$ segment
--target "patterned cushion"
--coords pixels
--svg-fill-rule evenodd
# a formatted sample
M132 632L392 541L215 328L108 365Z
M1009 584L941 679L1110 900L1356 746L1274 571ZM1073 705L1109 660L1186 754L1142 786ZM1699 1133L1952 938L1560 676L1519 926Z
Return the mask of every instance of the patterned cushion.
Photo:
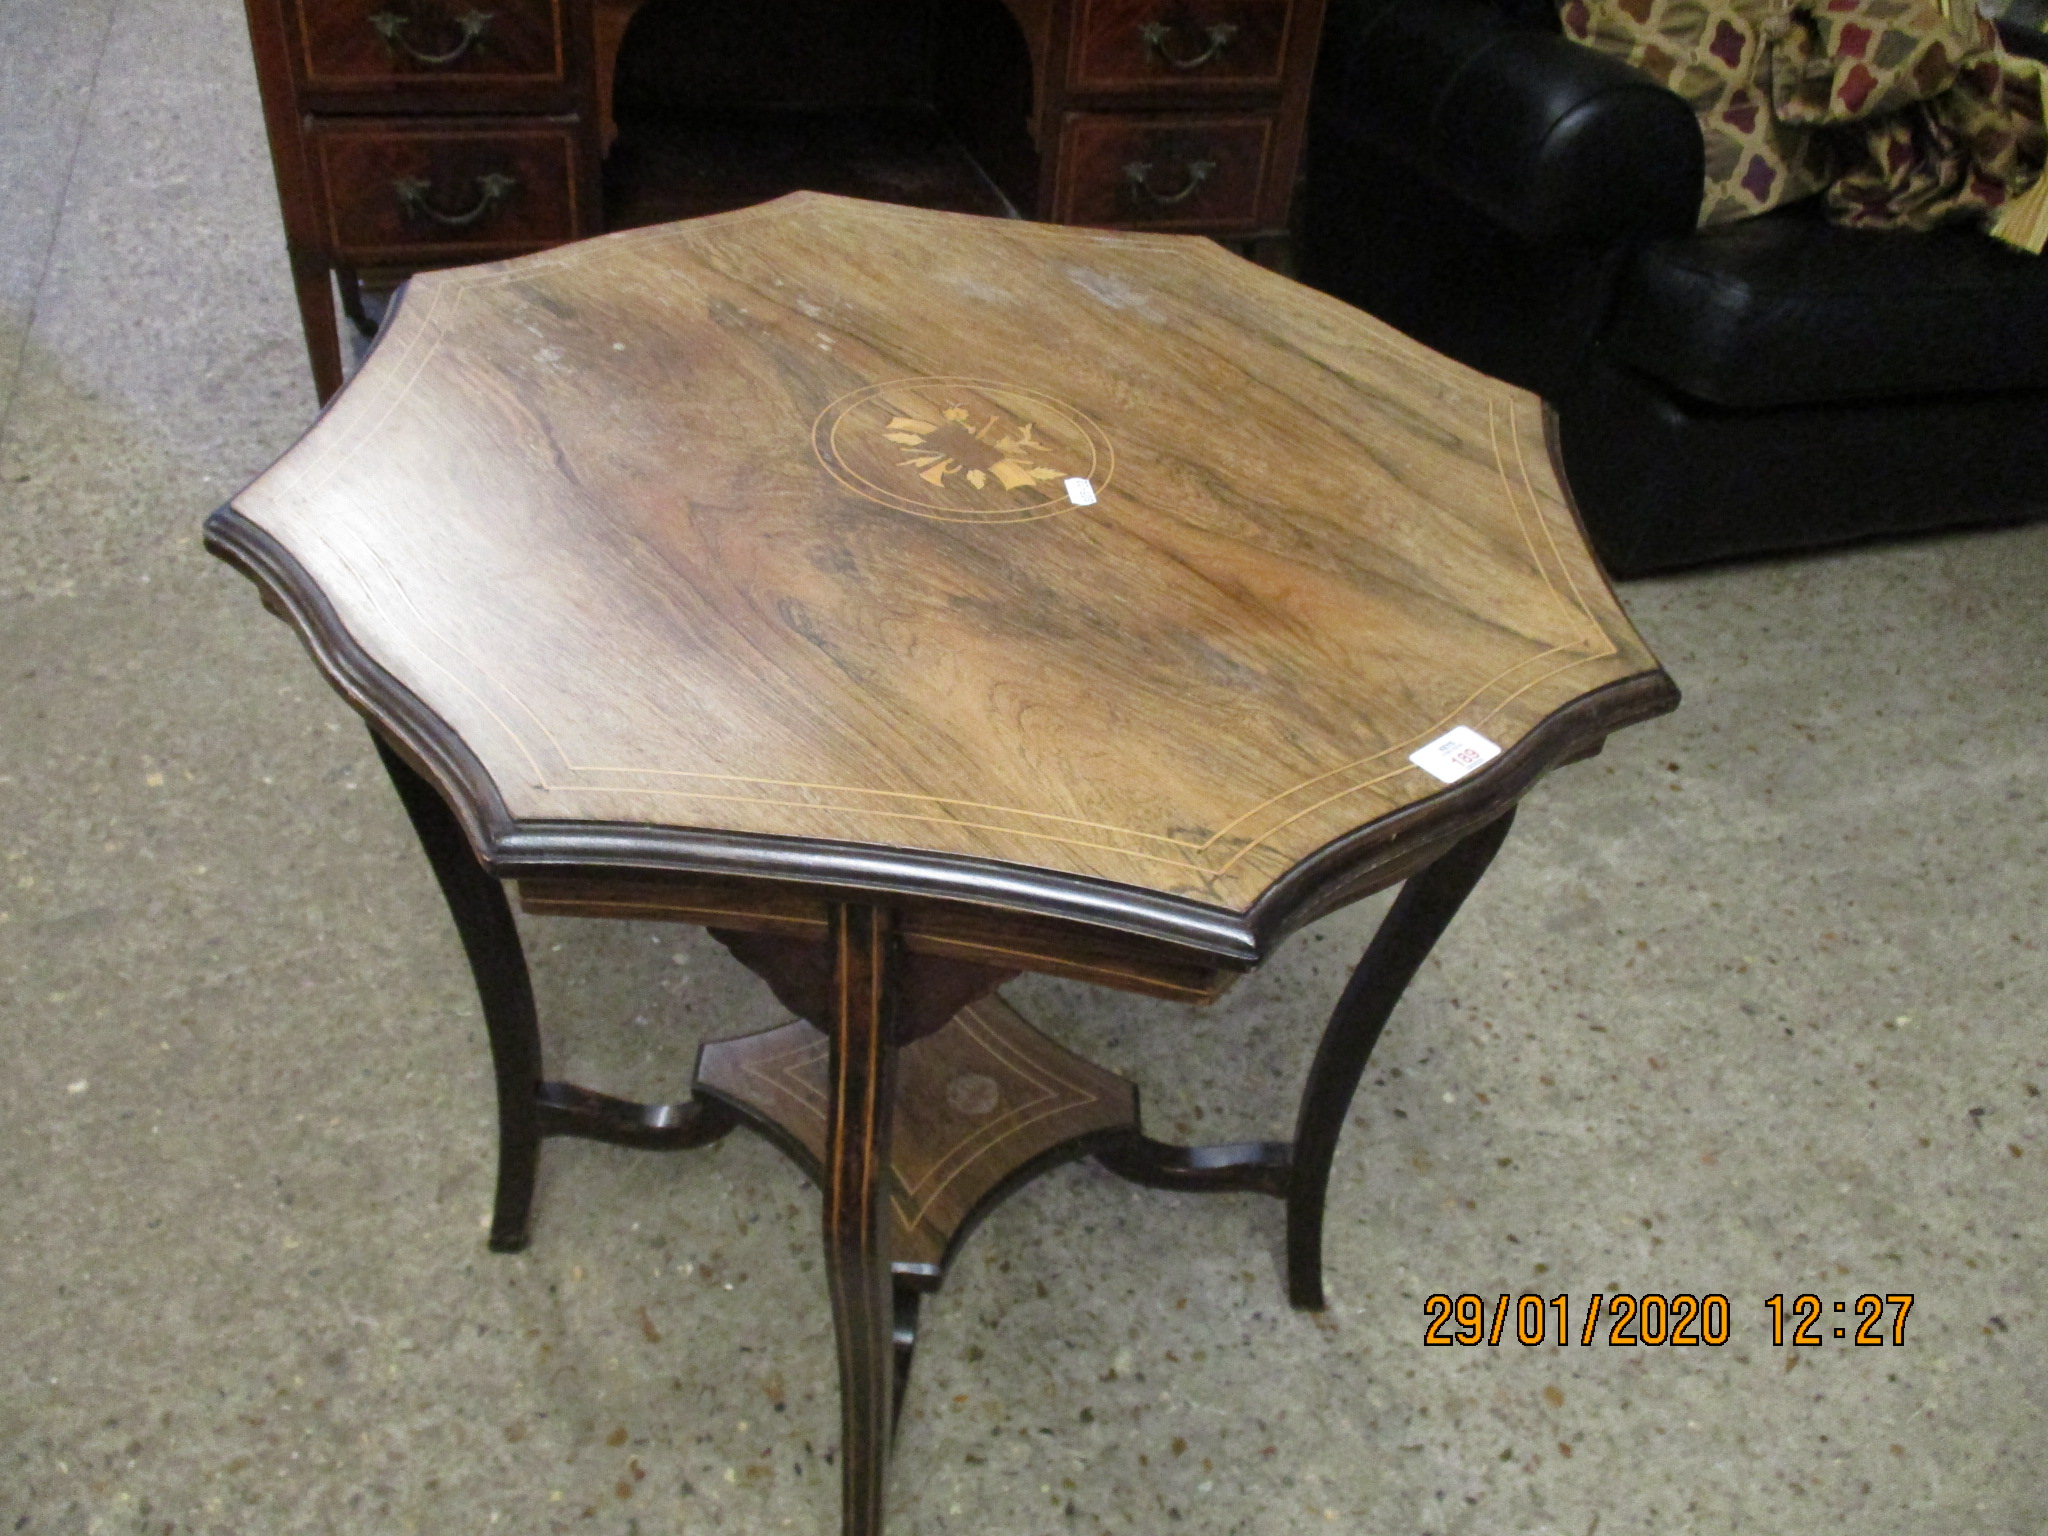
M1855 153L1828 192L1830 215L1843 224L1926 230L1966 213L1996 211L2026 190L2041 174L2048 143L2043 127L2043 92L2037 80L1997 58L1979 55L1957 72L1953 85L1923 103L1862 123Z
M1809 124L1848 122L1899 111L1943 92L1955 83L1964 56L1996 46L1983 35L1992 28L1967 4L1956 5L1953 21L1936 0L1826 0L1780 12L1771 62L1771 91L1778 116L1782 121Z
M1848 225L1921 229L2003 208L2039 178L2048 152L2042 112L2048 81L2039 64L2004 54L1995 27L1976 13L1972 0L1563 0L1560 13L1565 33L1646 71L1685 98L1699 116L1708 155L1700 223L1713 224L1752 215L1827 188L1829 216Z
M1772 110L1765 59L1784 12L1776 0L1565 0L1559 13L1565 34L1646 72L1687 101L1698 116L1706 148L1706 179L1699 220L1703 226L1749 216L1818 192L1832 180L1836 170L1827 140L1807 125L1786 123Z

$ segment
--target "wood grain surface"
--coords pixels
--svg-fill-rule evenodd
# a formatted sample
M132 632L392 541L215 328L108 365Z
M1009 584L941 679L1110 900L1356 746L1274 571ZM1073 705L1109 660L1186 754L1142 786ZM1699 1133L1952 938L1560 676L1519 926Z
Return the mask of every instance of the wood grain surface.
M1143 89L1212 94L1220 87L1280 87L1292 4L1284 0L1087 0L1073 35L1070 81L1077 90ZM1159 29L1155 41L1147 26Z
M445 86L451 79L488 87L508 80L558 82L564 78L564 29L560 0L493 0L489 6L472 6L464 0L431 0L427 3L395 4L377 0L297 0L287 8L299 35L302 74L310 91L391 91L426 80ZM371 18L379 15L397 22L388 42Z
M843 1536L880 1536L892 1414L894 1316L886 1187L893 1116L895 1052L890 1048L891 949L887 909L849 906L835 909L832 939L836 997L829 1037L824 1146L823 1221L827 1277L838 1343L842 1418L841 1452Z
M272 586L336 681L451 794L484 858L503 869L516 837L600 829L642 867L717 867L633 837L732 836L762 847L861 849L915 867L963 860L986 872L992 904L1030 909L1049 882L1116 888L1234 921L1304 866L1327 885L1393 838L1443 832L1615 727L1671 707L1676 695L1614 601L1553 478L1537 399L1448 362L1362 314L1192 238L1099 233L798 195L752 210L604 238L497 265L421 275L362 371L297 447L216 517L213 543ZM1460 724L1511 750L1450 791L1407 754Z
M1050 1154L1081 1155L1089 1142L1137 1125L1137 1092L1129 1081L1067 1051L1033 1027L998 995L962 1009L942 1030L901 1049L896 1067L887 1194L892 1220L890 1250L893 1273L923 1288L935 1287L958 1241L1021 1171L1041 1172ZM706 1043L700 1054L694 1087L767 1128L810 1176L821 1180L826 1154L829 1038L800 1019L764 1033Z
M1054 193L1055 217L1069 223L1154 229L1255 229L1286 196L1272 186L1270 171L1279 119L1273 112L1136 116L1090 113L1070 113L1061 126L1060 167ZM1133 165L1145 168L1139 180L1129 173Z
M308 136L325 203L328 235L335 249L365 264L416 257L468 260L572 238L583 214L577 203L587 175L579 162L579 138L573 123L517 119L478 126L473 122L425 126L402 119L369 118L323 127ZM420 201L449 222L413 208L397 193L398 182L409 179L420 183ZM510 178L502 193L486 200L488 177Z
M896 901L897 934L914 973L920 957L938 957L1006 971L1031 970L1182 1002L1211 1002L1237 979L1242 967L1225 966L1198 950L1180 949L1091 926L968 905L911 898ZM520 908L534 914L677 922L819 944L828 930L832 894L795 882L694 875L653 878L610 872L598 877L539 877L519 880Z

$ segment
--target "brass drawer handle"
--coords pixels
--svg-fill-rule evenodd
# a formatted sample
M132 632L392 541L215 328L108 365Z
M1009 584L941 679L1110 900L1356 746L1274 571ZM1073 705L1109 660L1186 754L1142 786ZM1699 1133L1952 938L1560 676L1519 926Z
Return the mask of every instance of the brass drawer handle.
M1153 21L1140 26L1141 38L1149 50L1170 67L1184 71L1198 69L1220 58L1239 30L1236 24L1225 22L1214 23L1205 29L1209 47L1192 56L1176 56L1166 47L1174 29L1167 23Z
M476 224L518 187L517 177L504 173L486 173L475 178L478 194L475 203L465 212L448 213L434 207L427 198L432 186L426 179L408 177L395 179L391 185L402 208L407 214L449 228L462 228Z
M1186 182L1178 192L1160 193L1153 190L1149 184L1153 166L1148 162L1130 162L1124 166L1124 175L1136 200L1159 206L1172 206L1186 201L1207 181L1217 168L1216 161L1198 160L1185 164Z
M389 49L403 53L418 63L433 66L445 65L458 61L482 38L494 19L493 13L472 9L455 19L461 35L453 47L442 53L427 53L416 48L405 39L404 31L413 18L390 12L374 13L367 20Z

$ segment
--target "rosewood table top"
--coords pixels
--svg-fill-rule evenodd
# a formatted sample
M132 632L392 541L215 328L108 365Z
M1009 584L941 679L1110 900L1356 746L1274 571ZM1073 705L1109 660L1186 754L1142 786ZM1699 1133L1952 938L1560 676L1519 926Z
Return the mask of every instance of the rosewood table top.
M1356 879L1419 823L1471 820L1577 746L1676 697L1589 556L1552 471L1539 401L1443 359L1367 316L1193 238L1099 233L798 195L742 212L601 238L524 259L419 276L360 374L298 446L234 500L215 540L265 573L334 677L454 800L479 854L496 869L609 864L788 874L976 900L1146 932L1245 963L1340 874ZM1461 725L1507 750L1453 789L1409 755Z

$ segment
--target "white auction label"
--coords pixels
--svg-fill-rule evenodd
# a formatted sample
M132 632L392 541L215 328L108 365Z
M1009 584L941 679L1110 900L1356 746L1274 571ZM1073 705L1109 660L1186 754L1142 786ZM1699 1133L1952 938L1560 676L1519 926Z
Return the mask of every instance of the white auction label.
M1071 504L1077 506L1086 506L1095 504L1098 499L1091 481L1085 477L1075 476L1064 479L1064 487Z
M1457 782L1478 767L1500 755L1502 748L1474 730L1460 725L1410 755L1411 762L1446 784Z

